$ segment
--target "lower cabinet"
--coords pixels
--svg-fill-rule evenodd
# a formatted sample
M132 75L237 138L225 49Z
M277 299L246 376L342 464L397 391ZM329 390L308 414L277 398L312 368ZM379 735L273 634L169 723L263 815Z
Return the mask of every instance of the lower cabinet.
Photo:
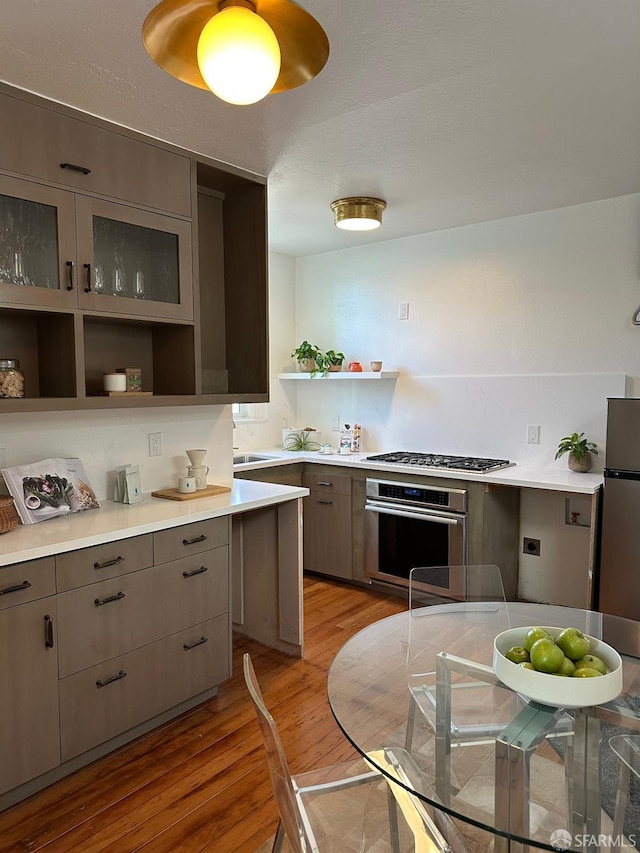
M59 775L65 775L64 763L112 740L164 713L212 690L232 673L229 580L230 517L220 517L0 569L0 693L3 705L0 732L0 795L6 794L6 804L21 798L12 790L61 765Z
M313 469L303 474L303 485L310 489L310 494L303 501L303 565L305 569L336 577L352 579L352 520L351 475L336 473L329 469L321 470Z

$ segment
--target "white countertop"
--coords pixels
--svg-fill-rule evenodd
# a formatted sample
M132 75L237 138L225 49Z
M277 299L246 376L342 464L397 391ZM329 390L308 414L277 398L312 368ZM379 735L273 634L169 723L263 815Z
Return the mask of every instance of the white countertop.
M364 453L355 453L344 455L336 453L324 454L317 452L297 452L271 448L263 451L235 451L239 453L248 453L270 457L269 461L249 463L234 466L234 472L239 476L243 470L253 470L304 461L342 466L350 468L364 468L396 475L409 474L418 474L434 478L444 478L528 488L543 489L580 494L595 494L603 484L602 474L586 474L573 472L567 467L566 462L548 466L540 466L528 464L518 464L486 474L481 474L464 471L438 470L416 466L399 465L376 462L367 460L368 455L377 455L379 451Z
M102 501L99 509L74 513L31 525L22 525L0 536L0 566L70 551L206 519L249 511L303 497L309 493L307 489L235 478L230 492L214 497L182 501L159 499L146 494L141 502L133 505Z

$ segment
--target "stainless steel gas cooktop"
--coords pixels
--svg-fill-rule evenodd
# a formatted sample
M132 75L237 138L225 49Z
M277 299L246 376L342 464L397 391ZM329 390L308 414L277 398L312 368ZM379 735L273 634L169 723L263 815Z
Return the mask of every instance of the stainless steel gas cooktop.
M369 456L365 459L369 461L388 462L387 463L425 468L446 470L467 471L477 473L485 473L509 467L515 464L507 460L474 457L419 453L401 451Z

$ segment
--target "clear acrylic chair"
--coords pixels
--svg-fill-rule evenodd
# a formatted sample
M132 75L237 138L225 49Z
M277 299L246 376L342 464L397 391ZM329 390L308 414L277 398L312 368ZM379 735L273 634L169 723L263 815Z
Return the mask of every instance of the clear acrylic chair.
M625 821L632 777L635 777L636 786L640 786L640 735L614 735L609 740L609 746L620 761L620 778L616 798L612 836L615 838L622 836L625 830Z
M282 849L285 837L294 853L319 853L323 851L381 851L431 853L435 850L450 853L450 849L422 802L402 786L421 772L402 749L383 750L371 755L371 764L363 759L323 768L295 776L291 775L276 724L265 705L249 654L243 656L244 676L263 737L272 786L280 815L280 821L272 849L273 853ZM385 775L378 771L376 767L384 767Z
M416 567L410 572L409 593L410 622L407 655L407 676L410 698L405 744L406 751L412 751L417 720L425 721L435 733L435 759L437 771L437 793L444 805L449 805L454 791L452 780L452 749L467 745L493 745L509 723L528 704L526 699L504 688L494 672L490 651L494 635L512 627L500 569L495 565L458 566ZM459 638L460 622L446 651L440 635L438 649L433 644L433 623L428 619L430 607L435 604L454 604L465 602L464 626L468 636ZM553 736L569 735L573 729L572 717L564 713L554 729ZM466 655L475 655L474 644L483 634L486 660L471 659ZM486 702L487 690L500 691L497 701ZM458 643L466 650L464 656L451 653ZM485 720L478 711L486 706L493 709Z

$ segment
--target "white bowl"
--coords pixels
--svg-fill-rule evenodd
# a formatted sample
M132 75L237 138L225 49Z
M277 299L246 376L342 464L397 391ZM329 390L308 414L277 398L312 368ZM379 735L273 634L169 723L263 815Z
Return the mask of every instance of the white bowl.
M494 641L493 665L496 675L509 688L538 703L553 707L579 708L597 705L610 701L620 694L623 684L622 661L617 651L600 639L589 637L590 643L589 653L601 658L607 666L608 671L604 676L585 678L562 677L539 672L522 667L507 659L504 655L512 646L523 646L525 636L530 626L507 630L497 635ZM555 638L563 629L559 627L541 626Z

